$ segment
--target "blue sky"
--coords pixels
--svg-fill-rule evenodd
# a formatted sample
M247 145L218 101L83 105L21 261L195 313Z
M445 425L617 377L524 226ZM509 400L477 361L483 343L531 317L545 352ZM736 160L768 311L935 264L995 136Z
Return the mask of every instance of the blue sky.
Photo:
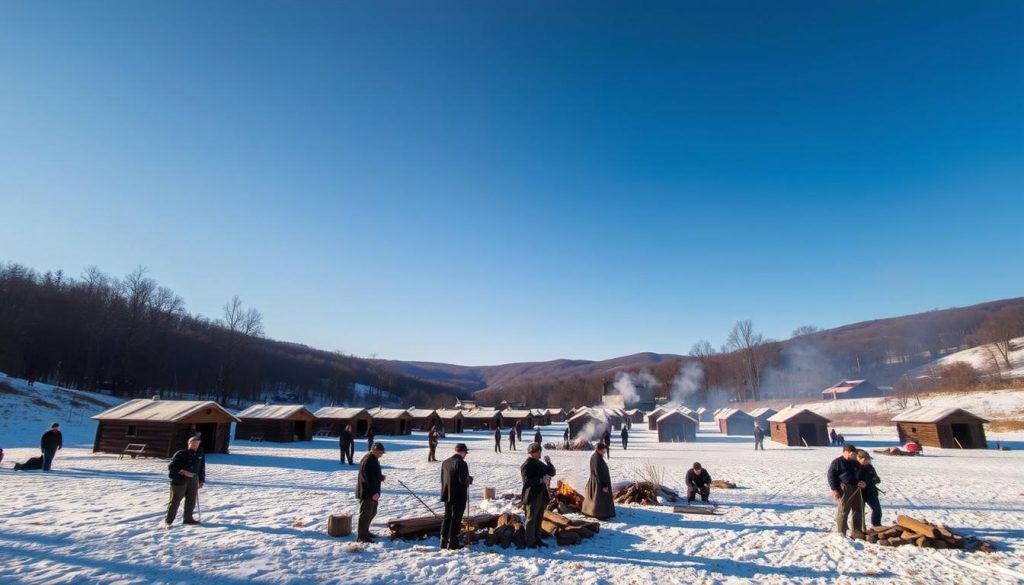
M566 357L600 359L642 351L685 353L698 338L720 344L736 319L752 319L760 331L780 339L804 323L824 326L1024 295L1020 232L1024 211L1024 5L1018 2L728 2L612 3L342 2L146 3L5 3L0 9L0 259L76 274L89 265L120 275L140 265L184 297L190 311L214 317L235 293L264 313L268 336L359 355L482 364Z

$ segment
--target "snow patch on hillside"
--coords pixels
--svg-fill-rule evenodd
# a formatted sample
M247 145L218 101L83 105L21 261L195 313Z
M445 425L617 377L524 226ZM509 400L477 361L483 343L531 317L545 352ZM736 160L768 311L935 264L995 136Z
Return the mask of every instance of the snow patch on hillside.
M980 346L964 350L945 356L918 370L920 374L927 375L929 371L960 362L969 364L982 373L996 376L1000 375L1005 378L1013 378L1024 377L1024 336L1012 340L1012 348L1008 355L1010 363L1008 368L1001 355L992 348L987 346Z

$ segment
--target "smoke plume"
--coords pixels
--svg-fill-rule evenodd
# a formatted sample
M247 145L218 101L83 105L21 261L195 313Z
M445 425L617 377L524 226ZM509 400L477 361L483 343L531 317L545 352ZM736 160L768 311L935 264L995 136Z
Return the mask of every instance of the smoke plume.
M695 360L684 365L674 379L672 385L669 404L674 407L683 406L687 404L690 399L696 392L700 390L704 377L703 365Z

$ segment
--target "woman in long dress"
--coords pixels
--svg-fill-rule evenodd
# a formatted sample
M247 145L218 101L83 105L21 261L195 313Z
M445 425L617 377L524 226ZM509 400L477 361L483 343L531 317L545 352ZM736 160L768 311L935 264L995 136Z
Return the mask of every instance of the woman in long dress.
M606 519L615 516L615 512L609 468L604 458L607 451L607 446L601 442L596 448L590 460L590 477L586 485L582 511L585 515L599 519Z

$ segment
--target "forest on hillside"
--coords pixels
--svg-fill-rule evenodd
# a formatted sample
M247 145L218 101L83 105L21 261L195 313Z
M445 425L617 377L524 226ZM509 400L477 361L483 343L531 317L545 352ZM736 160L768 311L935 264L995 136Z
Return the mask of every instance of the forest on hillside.
M221 317L214 319L187 313L184 300L168 287L157 284L142 267L119 279L91 267L76 279L59 272L39 273L20 264L0 264L0 372L84 390L101 391L125 397L190 395L216 399L227 405L277 398L289 401L371 405L389 401L424 407L450 406L461 392L449 386L404 375L382 363L264 338L261 312L245 305L236 297L226 300Z

